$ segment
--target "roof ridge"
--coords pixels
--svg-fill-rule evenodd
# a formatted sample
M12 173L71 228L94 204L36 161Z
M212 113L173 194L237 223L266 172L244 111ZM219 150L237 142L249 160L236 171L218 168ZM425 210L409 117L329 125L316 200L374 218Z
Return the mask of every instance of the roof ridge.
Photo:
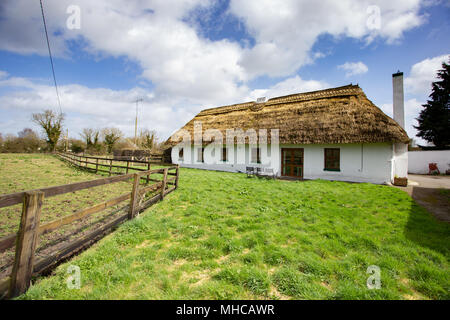
M342 91L350 89L360 89L359 85L356 85L351 84L343 86L330 88L318 90L305 92L292 94L272 98L267 101L271 101L279 99L294 97L308 96L313 95L318 95L322 93L329 93L333 91Z
M341 95L354 95L363 93L362 89L357 85L350 84L350 85L343 86L319 90L301 93L292 94L284 96L275 97L270 99L266 102L260 105L272 105L290 102L313 100L317 99L333 97ZM254 101L244 102L244 103L229 105L218 107L210 108L202 110L198 115L206 115L226 113L234 111L244 110L256 104Z

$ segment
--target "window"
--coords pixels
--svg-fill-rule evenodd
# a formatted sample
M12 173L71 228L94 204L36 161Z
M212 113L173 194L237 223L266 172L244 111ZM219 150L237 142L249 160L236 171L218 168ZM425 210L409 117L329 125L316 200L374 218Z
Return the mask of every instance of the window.
M184 148L183 148L179 150L179 160L182 161L183 161L184 155Z
M261 163L261 149L259 148L252 148L251 157L251 162L254 163Z
M198 148L197 151L198 152L197 155L197 162L204 162L204 148Z
M227 148L225 147L223 148L222 149L221 161L226 162L228 160L227 153Z
M324 155L325 161L324 170L329 171L340 171L340 149L338 148L325 148L324 151Z

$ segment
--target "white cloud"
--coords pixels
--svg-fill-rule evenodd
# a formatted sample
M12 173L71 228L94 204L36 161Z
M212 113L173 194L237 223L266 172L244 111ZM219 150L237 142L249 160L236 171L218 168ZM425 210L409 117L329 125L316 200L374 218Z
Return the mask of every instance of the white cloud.
M309 80L302 80L299 76L295 76L278 83L271 87L267 89L258 89L251 91L251 92L247 100L254 101L260 97L265 97L268 99L275 97L287 95L295 93L309 92L323 89L331 87L330 85L323 81Z
M192 118L201 110L205 108L221 106L218 104L207 105L197 104L175 97L159 96L154 93L139 87L128 90L114 90L103 88L90 88L76 84L58 86L62 102L63 112L67 114L66 127L70 128L70 136L77 137L80 131L86 127L98 128L116 126L129 136L134 135L135 106L132 102L137 97L143 97L145 101L139 104L139 128L147 128L156 130L161 138L166 138ZM30 119L31 113L40 111L56 105L56 100L54 88L51 84L43 84L37 81L25 78L8 77L0 81L0 88L7 87L14 89L0 96L0 110L19 115L9 122L0 122L0 133L15 132L31 125ZM262 96L270 98L295 93L318 90L330 87L326 82L313 80L303 80L298 75L280 82L267 89L245 90L239 98L230 101L230 103L238 103L246 101L253 101ZM187 104L192 106L186 109Z
M441 69L443 61L448 63L450 59L450 54L447 54L440 56L426 59L415 64L411 68L409 75L405 80L406 91L413 94L423 95L428 96L431 92L431 83L437 80L437 71Z
M211 41L199 35L195 27L188 23L190 14L198 8L207 8L214 5L213 0L133 0L127 1L51 0L44 2L53 50L56 55L70 55L66 40L84 39L86 44L85 50L100 56L125 56L139 63L143 70L143 76L155 84L158 91L164 94L174 94L199 101L223 101L230 97L242 95L242 84L252 78L265 74L272 76L289 76L294 74L299 67L321 56L310 50L321 34L329 34L335 37L347 36L367 41L380 37L390 42L400 39L404 32L423 23L425 19L419 15L420 1L356 0L339 1L291 0L280 1L262 0L231 1L229 12L242 20L248 32L255 40L255 46L242 48L239 43L227 40ZM27 54L36 53L46 55L39 5L37 1L31 3L27 0L16 0L1 4L2 19L0 19L0 49ZM66 10L69 5L78 5L81 9L81 30L68 30L66 26ZM374 5L379 6L381 14L381 28L373 30L367 26L368 15L367 8Z
M284 76L293 74L300 67L311 60L311 50L319 35L329 34L337 38L344 36L363 40L369 42L376 38L380 37L390 43L400 40L404 32L420 25L425 22L425 18L418 13L421 6L420 0L402 1L380 0L352 0L342 1L326 0L322 1L308 0L299 1L295 0L274 1L270 0L231 0L230 11L244 22L249 32L256 39L256 45L252 48L245 49L239 62L250 76L256 76L266 74L272 76ZM374 5L380 8L381 20L380 29L369 28L368 22L370 15L367 11L368 7Z
M187 0L169 1L165 0L123 1L58 0L44 2L53 52L58 56L69 56L67 41L83 39L85 44L83 49L97 56L126 57L138 63L143 68L142 76L153 83L156 88L156 94L175 96L190 100L195 103L210 103L225 102L240 96L246 89L243 83L247 78L242 67L238 63L242 52L239 44L227 40L213 41L200 37L194 28L182 19L199 6L207 6L211 2L206 0ZM0 49L26 54L36 53L46 55L45 39L43 35L42 24L38 2L31 3L27 0L17 0L1 5L3 19L0 19ZM69 5L79 5L81 10L81 30L66 29L66 10Z
M9 74L5 71L0 70L0 79L6 78L8 75Z
M2 1L0 4L0 13L1 17L0 22L0 49L29 55L35 53L43 55L48 53L46 45L41 15L41 11L39 1L22 1ZM51 31L55 31L63 26L62 22L65 17L65 9L56 2L52 2L50 6L47 0L43 2L46 7L46 12L50 18L48 22ZM63 37L52 37L51 42L53 51L57 56L61 56L67 53ZM60 17L57 20L53 17Z
M426 142L420 138L416 137L417 131L413 126L418 124L415 119L419 116L419 114L422 109L422 105L423 103L414 98L412 99L405 100L404 106L405 108L405 129L409 137L414 139L421 144L426 144ZM392 103L388 103L380 106L380 108L383 112L393 118L393 107Z
M156 98L153 93L138 87L128 90L114 90L103 88L90 88L80 85L72 84L59 87L62 102L63 112L67 114L66 127L70 128L71 136L76 137L81 130L85 127L99 128L113 126L118 127L130 136L134 133L135 106L132 102L137 96L145 98L139 106L139 128L148 128L156 130L163 137L167 137L178 127L184 124L185 120L194 115L202 107L198 106L191 109L184 109L181 101L168 98L164 99ZM14 89L0 96L0 110L16 115L9 122L0 122L0 132L15 132L24 127L31 125L30 117L32 112L38 112L56 105L55 88L50 84L46 85L24 78L16 78L10 77L0 81L0 87L8 87Z
M350 77L356 75L364 74L368 72L368 67L362 62L347 62L339 66L336 68L346 71L346 77Z

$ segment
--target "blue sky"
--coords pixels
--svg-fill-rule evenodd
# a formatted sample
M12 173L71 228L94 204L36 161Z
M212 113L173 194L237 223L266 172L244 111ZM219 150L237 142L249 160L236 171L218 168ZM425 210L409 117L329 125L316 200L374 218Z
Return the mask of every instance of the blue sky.
M155 130L163 140L204 108L253 100L260 96L269 97L358 83L369 98L388 115L392 115L392 73L401 70L405 75L405 98L407 131L411 138L416 135L412 125L428 95L431 84L442 61L450 59L450 1L348 1L341 3L334 1L310 1L228 0L128 1L46 0L45 6L62 106L70 136L77 138L84 127L119 127L128 137L134 133L134 99L144 98L140 108L139 127ZM5 0L0 5L0 130L1 134L16 133L25 127L37 128L30 122L31 114L49 107L57 111L57 103L40 15L39 0ZM67 9L74 5L79 9L80 28L70 29L67 24L75 12ZM371 27L368 22L373 16L370 5L379 9L379 24Z

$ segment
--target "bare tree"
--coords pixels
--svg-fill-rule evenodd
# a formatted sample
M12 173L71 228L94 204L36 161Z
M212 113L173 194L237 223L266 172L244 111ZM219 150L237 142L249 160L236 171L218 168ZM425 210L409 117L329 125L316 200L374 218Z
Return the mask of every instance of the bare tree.
M47 138L47 143L50 151L55 151L56 146L61 134L62 130L62 126L64 119L64 114L61 113L57 114L50 110L46 110L41 113L37 113L32 115L32 121L41 126L45 133Z
M35 135L35 134L33 130L29 128L24 128L22 131L18 132L18 137L20 138L24 138L30 135Z
M139 139L139 143L138 141L140 147L145 149L152 150L154 147L156 143L157 139L155 131L151 131L147 129L141 131Z
M89 150L92 149L99 150L100 148L100 143L99 138L100 134L99 130L97 130L90 128L84 128L81 134L80 133L81 136L84 140L86 144L86 148Z
M123 135L123 133L117 128L103 128L102 133L103 141L107 149L107 153L111 153L113 148L116 143Z
M80 135L83 138L87 148L88 148L98 143L98 139L99 133L98 131L91 128L84 128Z

